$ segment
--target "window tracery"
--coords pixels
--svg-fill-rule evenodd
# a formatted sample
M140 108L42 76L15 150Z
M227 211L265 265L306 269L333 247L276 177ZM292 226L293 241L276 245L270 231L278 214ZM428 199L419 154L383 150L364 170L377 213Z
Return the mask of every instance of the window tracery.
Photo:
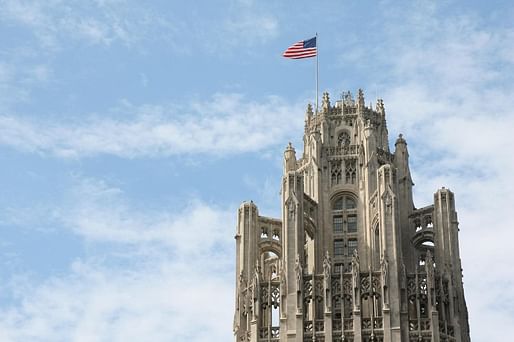
M349 262L353 254L358 248L357 232L358 230L357 203L354 197L350 195L345 194L338 197L333 201L332 208L332 217L334 242L333 246L334 256L338 260L338 264L344 265L344 262Z
M350 160L346 160L345 163L345 182L348 184L355 184L356 182L356 162L355 158Z
M338 143L337 141L338 147L342 147L349 146L351 141L350 136L347 132L343 132L339 134L338 139Z
M341 161L332 161L331 164L331 181L332 185L336 185L340 183L341 183L342 179Z

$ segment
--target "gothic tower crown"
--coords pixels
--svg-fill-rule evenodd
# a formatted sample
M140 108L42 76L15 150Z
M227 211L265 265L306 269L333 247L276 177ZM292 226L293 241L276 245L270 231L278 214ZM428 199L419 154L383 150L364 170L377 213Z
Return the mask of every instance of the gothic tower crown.
M234 325L235 341L324 341L387 342L470 341L458 244L458 225L453 193L443 187L434 194L434 203L418 209L414 207L407 143L401 133L395 143L394 152L390 153L384 103L379 98L374 106L366 106L363 90L359 90L355 101L351 92L345 92L332 106L328 92L323 94L321 108L316 113L308 104L305 116L304 149L299 159L291 142L285 150L282 184L282 218L278 219L260 216L254 203L244 203L239 210L236 240L236 307Z

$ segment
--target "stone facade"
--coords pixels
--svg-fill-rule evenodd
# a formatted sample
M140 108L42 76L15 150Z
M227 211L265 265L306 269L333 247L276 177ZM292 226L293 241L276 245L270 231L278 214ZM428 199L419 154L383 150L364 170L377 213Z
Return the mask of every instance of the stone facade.
M236 342L248 341L387 342L396 341L415 342L470 342L467 312L464 296L458 238L458 225L454 194L443 187L434 194L434 203L421 208L414 207L407 144L401 134L396 141L394 151L390 152L383 100L378 100L375 107L365 105L363 93L360 89L355 100L349 92L332 107L328 94L324 93L320 112L315 114L309 104L306 114L303 153L299 160L291 144L285 149L282 185L282 219L261 216L254 202L244 202L239 209L236 238L236 288L234 332Z

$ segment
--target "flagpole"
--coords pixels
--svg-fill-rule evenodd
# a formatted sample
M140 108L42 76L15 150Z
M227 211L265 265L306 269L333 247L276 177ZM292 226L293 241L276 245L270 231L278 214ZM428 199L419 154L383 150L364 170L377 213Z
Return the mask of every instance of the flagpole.
M318 76L319 72L318 59L319 51L318 36L318 32L316 32L316 116L318 113L318 96L319 92L318 87Z

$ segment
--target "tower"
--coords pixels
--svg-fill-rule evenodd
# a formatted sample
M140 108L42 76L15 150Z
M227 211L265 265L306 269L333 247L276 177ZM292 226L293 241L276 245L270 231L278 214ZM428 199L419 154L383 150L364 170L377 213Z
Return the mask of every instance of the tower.
M434 194L434 203L420 208L414 206L407 144L401 133L395 144L394 152L390 152L383 100L378 100L374 108L365 106L364 95L360 89L355 100L349 91L332 106L328 93L324 93L320 112L314 113L309 104L306 113L303 151L300 158L290 143L285 150L281 195L282 217L278 219L261 216L254 202L244 202L239 209L236 238L236 291L234 329L236 342L292 341L343 342L470 342L467 310L464 297L458 239L458 225L454 194L443 187Z

